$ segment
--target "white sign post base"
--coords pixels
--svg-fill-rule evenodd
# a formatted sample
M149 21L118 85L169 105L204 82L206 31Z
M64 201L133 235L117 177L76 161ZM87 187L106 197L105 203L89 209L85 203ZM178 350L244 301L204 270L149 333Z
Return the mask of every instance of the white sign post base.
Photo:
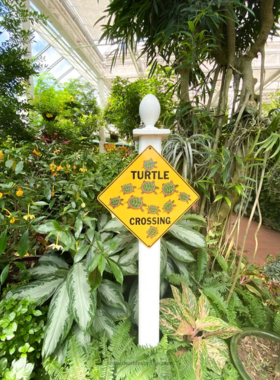
M160 289L160 239L150 249L139 241L139 343L142 346L156 346L159 342L159 311ZM133 130L133 135L135 140L139 140L139 155L150 144L161 154L161 149L162 141L166 139L170 134L170 130L164 129L159 129L153 126L158 120L160 113L160 105L158 99L152 94L145 96L140 105L140 116L146 128Z

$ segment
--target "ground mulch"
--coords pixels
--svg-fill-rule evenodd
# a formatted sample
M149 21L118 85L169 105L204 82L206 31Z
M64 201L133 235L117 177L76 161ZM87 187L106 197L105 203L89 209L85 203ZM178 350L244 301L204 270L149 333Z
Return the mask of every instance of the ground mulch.
M237 348L238 355L248 375L253 380L280 380L280 343L275 342L268 339L254 336L247 336L239 340Z

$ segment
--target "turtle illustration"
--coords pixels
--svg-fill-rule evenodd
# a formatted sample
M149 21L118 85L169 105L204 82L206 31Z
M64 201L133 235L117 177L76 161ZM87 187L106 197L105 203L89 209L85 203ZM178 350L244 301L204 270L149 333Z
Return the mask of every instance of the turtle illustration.
M158 229L155 227L151 226L151 228L150 226L147 232L147 238L154 238L158 233Z
M144 212L145 211L141 208L144 206L146 206L143 202L143 197L140 198L140 197L131 196L128 200L127 202L128 204L128 208L135 209L142 209L140 210Z
M158 163L154 161L153 161L152 157L150 160L145 160L143 163L143 168L147 171L153 170L153 169L157 168L156 164Z
M176 189L176 188L178 185L173 184L173 183L172 179L171 181L162 185L162 192L166 198L166 196L168 196L172 195L175 192L179 192Z
M124 200L120 198L120 196L117 197L111 198L110 199L110 207L111 205L114 209L115 208L119 206L124 204L122 203L120 203Z
M149 206L148 207L148 214L157 214L158 216L158 212L160 212L159 206L151 205Z
M163 207L163 211L169 214L176 206L174 203L175 202L170 200L164 204Z
M121 190L123 193L124 194L128 194L134 192L134 190L136 186L134 186L130 183L128 184L124 184L126 185L121 186Z
M179 198L177 198L181 201L185 202L189 203L187 202L191 201L191 199L190 195L184 192L180 192L182 193L179 193Z
M150 182L152 181L144 181L141 186L142 194L144 193L148 193L149 194L155 192L153 193L157 194L155 190L159 188L156 186L154 181Z

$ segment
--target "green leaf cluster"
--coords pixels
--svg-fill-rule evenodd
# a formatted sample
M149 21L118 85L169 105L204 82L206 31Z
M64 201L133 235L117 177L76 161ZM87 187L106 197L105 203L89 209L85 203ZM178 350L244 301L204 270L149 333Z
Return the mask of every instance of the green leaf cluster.
M15 371L16 365L14 362L19 361L18 365L23 364L22 359L24 359L29 372L31 364L26 363L32 363L32 369L34 364L38 366L37 370L40 368L42 346L47 316L47 307L42 307L38 308L34 302L30 302L29 298L20 299L16 296L9 299L5 298L0 303L0 367L2 371L1 378L8 379L8 373ZM32 373L34 378L39 379L42 374L40 370Z

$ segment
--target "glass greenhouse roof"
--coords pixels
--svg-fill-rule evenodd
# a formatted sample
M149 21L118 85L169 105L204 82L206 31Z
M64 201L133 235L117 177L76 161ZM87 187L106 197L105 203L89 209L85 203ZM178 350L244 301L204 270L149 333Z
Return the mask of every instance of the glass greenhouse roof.
M47 26L41 25L34 25L35 32L35 38L32 44L32 56L43 58L47 70L60 80L65 81L71 78L83 77L96 87L101 79L104 84L105 95L109 93L112 79L118 76L135 80L146 75L147 71L145 57L139 58L141 51L141 46L137 47L136 53L130 51L123 64L120 58L111 70L111 53L116 47L113 40L110 44L100 40L104 20L95 24L104 15L104 11L111 0L101 0L93 2L92 0L32 0L31 7L48 16ZM280 88L280 37L276 37L268 41L266 49L265 67L266 71L264 91L264 97ZM254 76L260 83L260 71L261 65L260 58L253 60ZM203 70L208 71L210 66L206 64Z

